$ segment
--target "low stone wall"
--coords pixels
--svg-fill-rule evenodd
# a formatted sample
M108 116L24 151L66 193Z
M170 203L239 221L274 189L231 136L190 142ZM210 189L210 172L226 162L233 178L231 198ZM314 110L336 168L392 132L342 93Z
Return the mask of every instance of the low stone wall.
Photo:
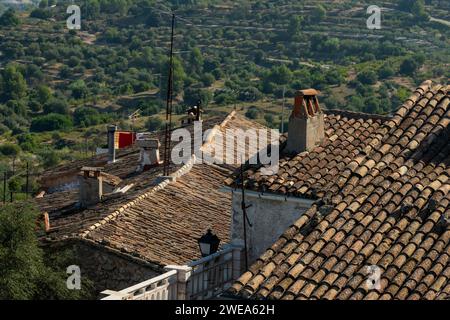
M93 282L95 293L99 294L106 289L115 290L121 290L159 275L165 272L162 268L111 249L111 250L86 240L80 239L70 239L72 240L60 241L45 245L44 250L50 250L53 252L68 249L73 251L76 256L74 260L81 270L81 282L84 276Z

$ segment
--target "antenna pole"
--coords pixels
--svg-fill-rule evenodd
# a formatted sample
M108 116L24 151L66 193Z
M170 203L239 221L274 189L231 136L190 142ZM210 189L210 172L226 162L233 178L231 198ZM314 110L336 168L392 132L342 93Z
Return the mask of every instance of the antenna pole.
M244 175L243 164L241 164L240 171L241 184L242 194L242 200L241 205L243 213L243 222L244 240L244 244L245 264L245 270L248 270L248 259L247 238L247 232L246 228L247 220L247 212L246 214L247 207L245 201L244 177Z
M281 134L285 133L284 132L284 116L285 100L285 86L283 86L283 100L282 104L281 121Z
M29 194L29 162L27 162L26 165L26 197L28 200Z
M6 204L6 188L7 182L6 184L7 180L7 173L5 170L4 174L3 185L3 204Z
M170 51L169 66L169 72L167 92L166 113L166 126L165 133L164 168L164 175L167 176L171 173L169 171L170 163L170 145L171 141L170 137L171 129L172 114L173 96L173 54L174 40L175 18L175 14L172 14L171 37Z

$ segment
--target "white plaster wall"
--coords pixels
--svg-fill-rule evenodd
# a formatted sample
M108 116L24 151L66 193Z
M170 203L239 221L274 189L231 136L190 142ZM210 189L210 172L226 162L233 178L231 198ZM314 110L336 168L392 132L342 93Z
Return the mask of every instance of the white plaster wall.
M266 251L286 230L290 226L304 213L311 207L312 201L306 200L301 203L296 201L287 201L282 197L278 200L258 198L258 196L246 194L246 204L252 206L247 209L247 214L251 227L247 222L247 241L249 264L253 263L258 257ZM243 241L244 237L243 226L243 215L241 205L242 198L239 189L233 193L232 200L232 218L231 237L232 241Z

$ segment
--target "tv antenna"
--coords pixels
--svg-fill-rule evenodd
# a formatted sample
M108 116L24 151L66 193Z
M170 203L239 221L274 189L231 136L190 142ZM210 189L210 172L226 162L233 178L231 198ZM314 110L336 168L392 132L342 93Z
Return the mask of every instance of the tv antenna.
M251 227L253 226L252 225L249 220L247 214L247 209L251 207L253 205L246 205L245 199L245 195L244 174L244 164L241 164L240 169L240 177L241 183L242 197L241 206L243 214L243 221L244 243L245 265L245 269L248 270L248 258L247 237L247 224Z
M128 116L129 120L131 120L131 130L134 134L135 125L135 121L140 117L141 113L141 109L138 109L132 113Z
M170 173L170 157L171 141L170 137L171 133L172 119L173 93L173 56L174 40L175 18L176 17L174 13L172 13L171 33L171 37L169 59L168 84L167 88L166 111L165 141L164 146L164 176L168 176Z

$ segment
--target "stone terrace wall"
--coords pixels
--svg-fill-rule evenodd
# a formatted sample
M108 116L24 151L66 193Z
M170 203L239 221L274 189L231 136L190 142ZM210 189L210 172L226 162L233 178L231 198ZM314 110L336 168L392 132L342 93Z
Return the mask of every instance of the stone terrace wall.
M93 282L95 293L99 295L101 291L108 289L113 290L121 290L164 273L164 270L160 267L132 257L84 240L72 239L71 240L61 241L44 246L44 250L59 251L66 249L72 250L76 256L74 260L81 270L81 281L83 281L83 275Z

